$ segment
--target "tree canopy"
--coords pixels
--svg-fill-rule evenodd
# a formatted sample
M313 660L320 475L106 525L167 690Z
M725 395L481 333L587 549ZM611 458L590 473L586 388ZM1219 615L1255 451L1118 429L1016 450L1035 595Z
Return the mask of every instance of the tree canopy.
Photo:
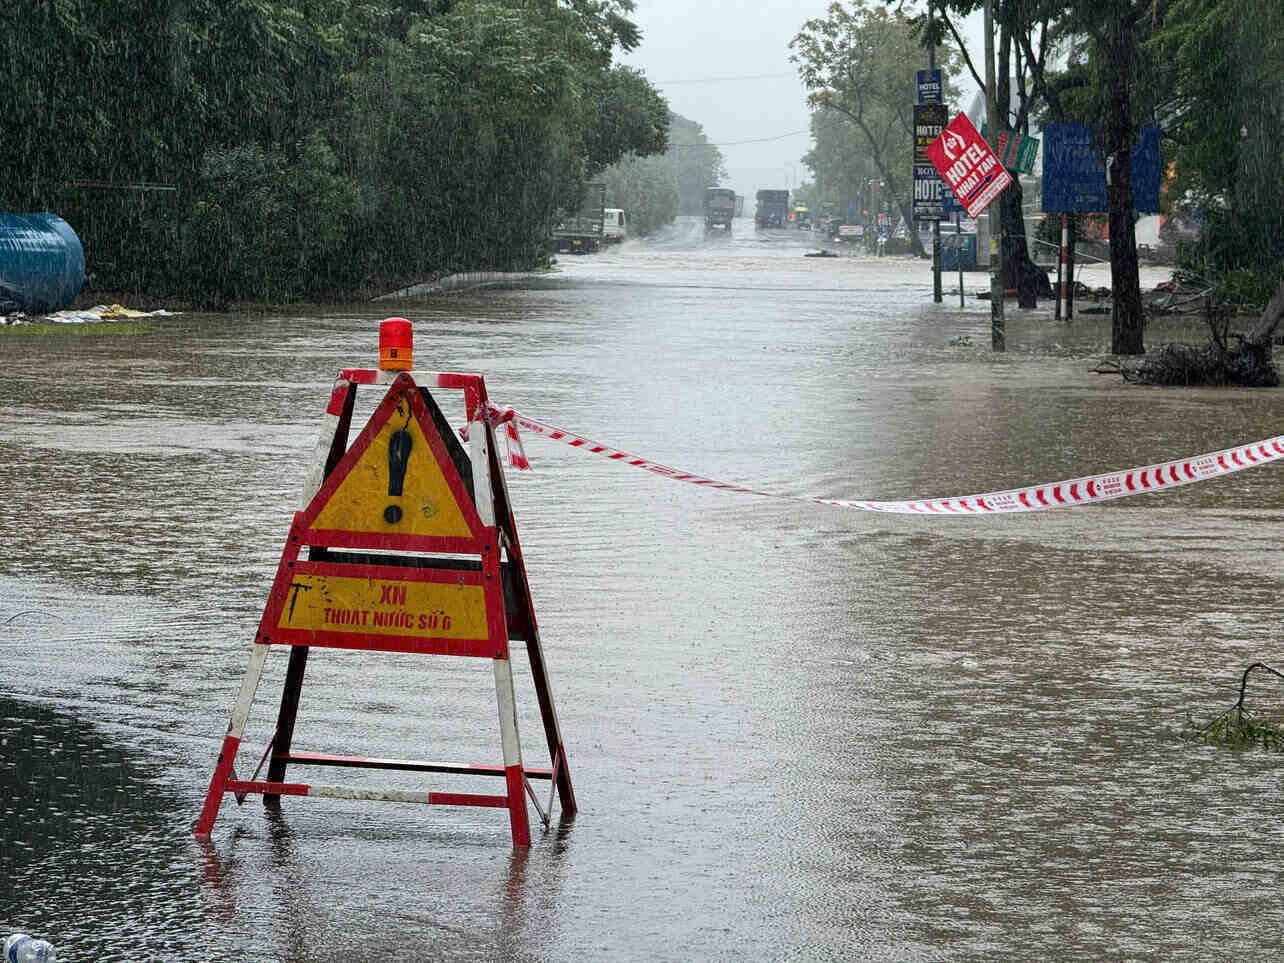
M927 68L927 54L917 37L913 18L902 12L856 0L848 4L831 3L826 17L806 21L790 45L812 108L813 148L805 160L815 173L824 199L841 211L856 205L870 207L870 182L877 184L875 197L890 198L908 226L912 223L913 106L916 100L914 68ZM948 49L941 52L941 65L948 76L952 55ZM910 230L912 247L921 253L917 232Z
M1266 304L1284 281L1284 83L1284 9L1274 0L1175 0L1150 44L1152 59L1165 65L1170 96L1160 107L1173 164L1173 179L1168 191L1174 210L1202 223L1203 229L1186 266L1219 283L1226 300L1256 307Z
M612 64L615 50L632 50L641 40L627 0L146 0L127 5L85 0L17 0L0 38L8 69L0 75L0 99L7 107L0 147L0 208L54 211L66 218L83 238L88 268L100 286L182 296L214 305L232 300L343 296L390 287L445 270L528 267L539 262L557 210L588 179L626 155L660 154L667 148L668 104L640 73Z
M718 184L725 175L721 151L709 141L698 123L676 114L669 114L668 150L649 156L629 155L607 170L606 179L608 205L624 208L629 214L632 233L645 235L670 222L679 214L701 214L705 189Z

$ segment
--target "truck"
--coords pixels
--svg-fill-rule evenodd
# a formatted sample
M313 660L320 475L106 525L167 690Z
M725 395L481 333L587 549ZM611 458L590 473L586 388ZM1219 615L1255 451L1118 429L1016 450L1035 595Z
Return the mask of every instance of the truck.
M728 188L710 187L704 191L704 213L706 230L721 230L730 231L736 211L736 196L734 190Z
M627 238L627 218L624 210L617 208L605 208L604 213L604 230L603 243L619 243Z
M586 254L599 251L605 235L605 183L598 182L585 184L578 209L574 211L561 210L550 240L552 251L562 253Z
M789 203L789 190L759 190L756 195L755 227L760 229L765 228L784 228L787 223Z

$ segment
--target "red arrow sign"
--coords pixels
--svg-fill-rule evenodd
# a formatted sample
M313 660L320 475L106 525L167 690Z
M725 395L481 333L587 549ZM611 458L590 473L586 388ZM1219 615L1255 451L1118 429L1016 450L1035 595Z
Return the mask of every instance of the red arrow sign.
M976 218L1013 180L988 145L965 115L960 113L927 148L928 157L950 187L970 218Z

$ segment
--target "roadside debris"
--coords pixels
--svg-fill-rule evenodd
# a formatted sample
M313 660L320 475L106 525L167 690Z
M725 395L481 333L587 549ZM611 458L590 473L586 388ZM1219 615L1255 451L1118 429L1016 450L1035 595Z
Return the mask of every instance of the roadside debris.
M1233 315L1209 296L1201 295L1201 308L1210 333L1210 343L1203 345L1169 344L1136 360L1106 360L1093 370L1100 374L1117 373L1127 382L1163 386L1209 386L1276 387L1280 385L1280 376L1272 361L1272 351L1277 329L1284 318L1284 283L1247 333L1233 332L1229 328ZM1183 304L1187 295L1181 294Z
M1212 286L1193 279L1176 276L1169 281L1161 283L1142 295L1143 306L1147 314L1154 316L1195 314L1206 312L1213 293Z
M142 311L127 308L119 304L100 305L78 310L70 309L42 315L28 315L20 310L0 315L0 320L7 325L13 325L39 323L90 323L165 316L180 313L166 310Z

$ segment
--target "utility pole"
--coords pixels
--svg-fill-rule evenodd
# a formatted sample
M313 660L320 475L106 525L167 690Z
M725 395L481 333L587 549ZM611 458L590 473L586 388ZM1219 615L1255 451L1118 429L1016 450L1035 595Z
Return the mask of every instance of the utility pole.
M992 347L995 352L1005 351L1003 286L1002 240L1002 221L997 209L997 199L989 206L988 217L990 239L991 305ZM992 0L984 0L984 39L987 124L992 137L998 128L995 94L995 71L993 29Z
M932 221L932 249L933 299L935 303L942 303L943 299L942 291L940 223L939 218ZM929 0L928 5L928 15L929 35L932 39L929 48L929 70L936 70L936 46L932 20L933 14L933 3Z

